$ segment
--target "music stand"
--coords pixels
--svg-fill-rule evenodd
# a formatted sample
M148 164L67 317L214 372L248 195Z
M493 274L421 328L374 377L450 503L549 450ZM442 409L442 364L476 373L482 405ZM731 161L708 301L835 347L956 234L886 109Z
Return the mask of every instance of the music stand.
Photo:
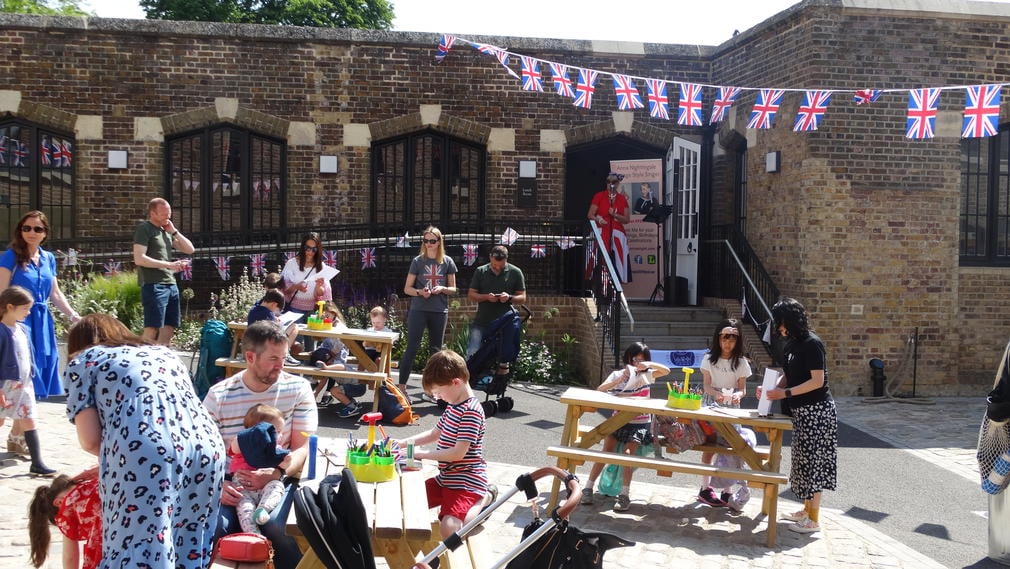
M649 304L652 305L661 303L658 296L666 294L662 281L662 276L661 272L662 265L658 262L662 259L661 252L661 246L663 233L662 226L675 209L670 205L656 204L642 220L644 222L649 222L657 224L657 283L650 297Z

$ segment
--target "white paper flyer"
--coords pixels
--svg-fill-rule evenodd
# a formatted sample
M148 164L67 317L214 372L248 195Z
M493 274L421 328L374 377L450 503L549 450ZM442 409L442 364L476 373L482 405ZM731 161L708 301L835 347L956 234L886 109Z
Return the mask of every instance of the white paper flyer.
M766 394L769 390L776 389L781 373L775 369L767 368L766 367L762 385L762 395L758 404L758 416L766 416L771 414L771 406L772 402L767 398Z

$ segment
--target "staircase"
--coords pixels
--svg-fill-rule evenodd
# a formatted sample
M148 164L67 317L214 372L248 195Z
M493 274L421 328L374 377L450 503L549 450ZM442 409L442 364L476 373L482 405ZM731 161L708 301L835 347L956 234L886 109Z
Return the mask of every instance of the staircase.
M724 313L721 309L702 306L685 307L652 306L645 303L631 303L630 308L635 321L634 330L630 330L630 324L626 319L622 319L621 335L622 351L630 343L636 341L644 342L650 349L667 350L694 350L707 349L716 326L724 317Z

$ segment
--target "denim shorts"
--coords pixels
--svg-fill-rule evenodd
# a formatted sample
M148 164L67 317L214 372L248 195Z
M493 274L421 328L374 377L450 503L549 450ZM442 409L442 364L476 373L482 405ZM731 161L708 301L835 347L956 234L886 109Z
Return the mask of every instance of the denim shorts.
M141 297L144 315L144 328L159 328L166 326L179 327L181 323L180 306L180 294L176 284L146 284L141 287Z

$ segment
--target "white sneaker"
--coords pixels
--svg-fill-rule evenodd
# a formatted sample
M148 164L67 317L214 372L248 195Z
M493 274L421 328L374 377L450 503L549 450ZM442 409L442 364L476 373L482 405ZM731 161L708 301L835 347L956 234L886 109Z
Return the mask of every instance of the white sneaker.
M787 521L797 522L801 522L801 521L809 518L808 514L805 510L801 510L790 514L784 514L780 516L780 519Z
M630 509L630 497L626 494L620 494L617 499L613 507L614 511L622 512Z
M798 533L802 533L806 534L818 532L821 529L818 523L807 517L788 527L789 530Z
M253 521L258 525L264 525L269 521L270 517L270 513L263 508L257 508L253 514Z

